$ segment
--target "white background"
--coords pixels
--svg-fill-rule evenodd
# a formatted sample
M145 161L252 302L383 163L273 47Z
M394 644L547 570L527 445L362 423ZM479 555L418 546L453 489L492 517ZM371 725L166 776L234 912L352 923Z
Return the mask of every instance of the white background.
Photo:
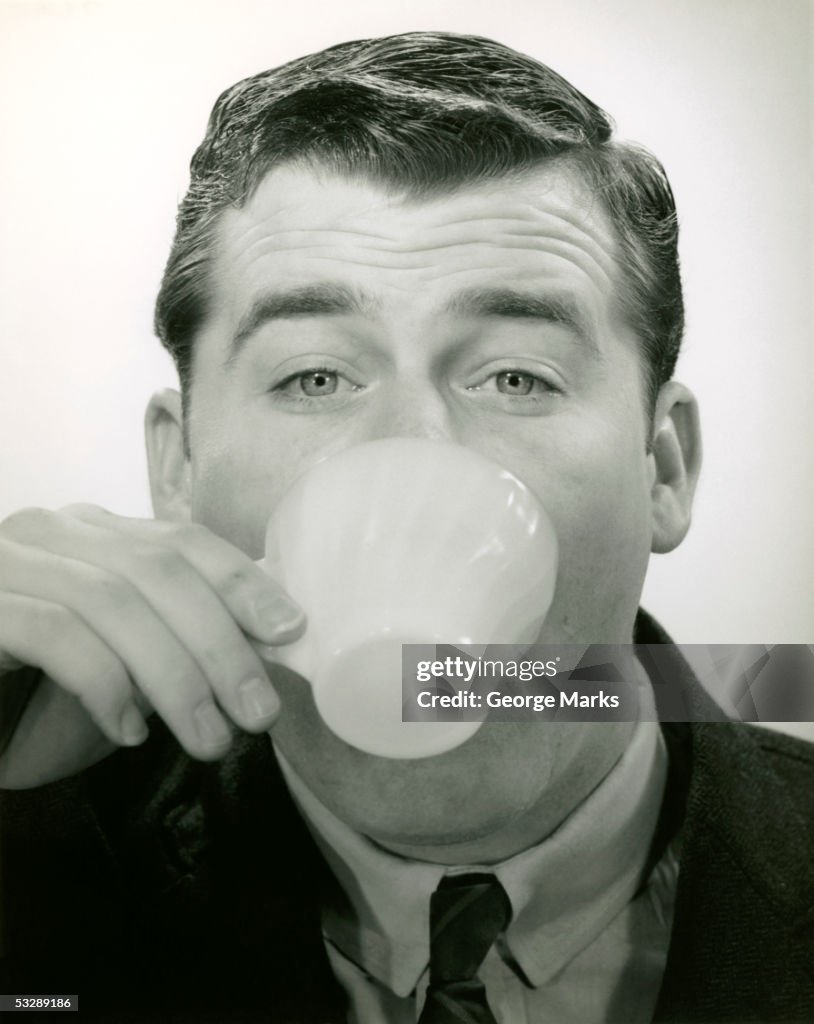
M653 559L643 602L682 643L810 642L814 637L814 345L812 341L812 6L804 0L596 0L442 0L315 2L65 0L46 3L0 0L0 438L0 517L21 506L93 501L122 514L149 515L140 419L151 391L175 380L172 365L151 334L152 305L170 242L175 208L185 188L187 165L217 94L238 78L345 39L432 27L493 36L550 64L614 115L622 135L642 141L661 157L673 182L681 218L689 329L678 375L700 396L707 457L692 530L679 552Z

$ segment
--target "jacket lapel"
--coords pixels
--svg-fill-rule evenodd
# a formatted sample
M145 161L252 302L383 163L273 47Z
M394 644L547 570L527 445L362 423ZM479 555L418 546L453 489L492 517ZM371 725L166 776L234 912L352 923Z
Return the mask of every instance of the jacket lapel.
M678 651L671 648L673 674L686 703L690 725L663 724L673 754L678 736L684 742L690 768L669 799L685 810L680 838L680 866L673 930L663 982L654 1018L657 1024L749 1020L802 1021L814 1015L814 872L810 860L812 845L811 827L790 795L790 789L800 792L813 765L791 762L788 779L779 774L768 751L794 750L793 742L740 723L728 722L709 698ZM670 643L668 636L643 613L637 623L637 644Z
M808 857L812 846L804 838L806 828L781 779L772 771L752 729L743 725L701 724L693 726L693 769L681 842L682 848L673 933L655 1021L764 1020L802 1020L814 1011L814 881Z

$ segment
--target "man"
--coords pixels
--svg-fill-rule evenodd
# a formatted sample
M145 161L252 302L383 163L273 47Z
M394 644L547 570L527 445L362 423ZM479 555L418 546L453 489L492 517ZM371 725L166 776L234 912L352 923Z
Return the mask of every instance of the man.
M561 571L540 643L664 643L667 638L637 607L650 552L670 552L686 534L701 455L695 400L672 376L682 331L676 212L661 165L643 149L614 142L606 115L551 70L492 41L439 34L412 34L342 45L239 83L220 97L195 160L156 310L156 329L178 366L182 392L156 395L146 416L155 522L128 521L88 506L19 513L2 524L0 626L8 743L2 757L7 991L74 991L100 1019L486 1021L802 1020L814 1013L814 884L810 864L814 756L807 745L722 723L659 730L653 722L492 724L453 752L408 762L370 756L342 743L322 722L302 681L263 662L252 642L283 646L308 628L302 611L258 567L268 513L293 481L320 459L376 437L413 436L454 441L491 457L518 475L543 501L558 535ZM672 670L699 719L717 715L676 656ZM447 941L462 904L476 909L459 936Z

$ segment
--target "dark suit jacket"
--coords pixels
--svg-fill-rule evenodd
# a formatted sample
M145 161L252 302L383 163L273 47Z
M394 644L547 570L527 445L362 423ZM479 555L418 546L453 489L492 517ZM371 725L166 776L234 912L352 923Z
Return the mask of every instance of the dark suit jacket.
M344 998L330 971L320 937L318 904L327 869L289 798L266 737L240 737L224 762L203 765L184 756L166 730L155 719L144 747L122 751L78 777L32 791L2 794L2 919L5 956L0 967L0 992L79 993L81 1018L115 1022L337 1022L344 1019ZM671 755L670 783L656 842L661 845L681 826L682 848L674 927L655 1020L661 1022L814 1021L814 745L726 720L664 727ZM672 662L689 718L720 717L677 653ZM649 618L639 616L637 643L666 643L669 639Z

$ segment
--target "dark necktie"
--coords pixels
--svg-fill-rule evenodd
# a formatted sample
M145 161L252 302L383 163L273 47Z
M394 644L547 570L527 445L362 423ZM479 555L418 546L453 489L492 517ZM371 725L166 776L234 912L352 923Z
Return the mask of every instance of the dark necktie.
M497 1024L487 1001L485 989L476 974L491 947L508 922L512 908L504 889L494 875L484 873L445 877L431 897L430 912L430 979L426 999L418 1024Z

